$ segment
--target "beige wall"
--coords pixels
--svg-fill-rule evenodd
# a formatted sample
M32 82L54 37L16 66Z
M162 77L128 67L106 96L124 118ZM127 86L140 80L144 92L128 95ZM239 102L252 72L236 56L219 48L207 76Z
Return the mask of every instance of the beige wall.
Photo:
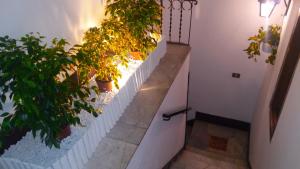
M269 67L265 78L261 92L258 109L254 114L251 131L250 148L250 162L253 169L300 169L300 88L300 66L298 65L285 103L276 129L272 140L270 143L269 134L269 105L273 92L286 50L290 38L297 20L299 13L300 0L294 0L290 11L287 17L285 17L283 26L282 39L280 44L276 63L274 67Z

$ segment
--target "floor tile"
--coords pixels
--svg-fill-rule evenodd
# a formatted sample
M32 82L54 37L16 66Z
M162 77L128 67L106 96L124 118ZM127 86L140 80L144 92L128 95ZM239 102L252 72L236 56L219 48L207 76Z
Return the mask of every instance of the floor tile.
M119 169L124 168L127 164L126 162L131 158L133 154L136 149L136 145L130 144L128 142L128 144L118 140L108 138L104 138L100 143L97 148L95 153L94 154L93 158L91 158L86 166L86 169ZM105 163L102 162L105 161Z
M177 159L171 164L171 169L248 169L247 157L248 139L248 134L247 132L231 128L208 123L200 121L195 121L191 132L190 136L187 141L188 143L185 150L181 153ZM223 144L224 147L226 141L226 149L218 149L215 147L210 145L210 141L208 140L212 137L221 138L214 144ZM220 145L216 145L217 147Z

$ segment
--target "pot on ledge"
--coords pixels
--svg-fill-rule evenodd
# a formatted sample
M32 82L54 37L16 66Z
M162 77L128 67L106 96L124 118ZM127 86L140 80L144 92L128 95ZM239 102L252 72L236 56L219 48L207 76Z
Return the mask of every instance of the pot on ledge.
M102 80L96 79L96 82L98 87L101 92L108 92L112 91L112 89L113 85L112 80L108 81L104 81Z
M70 125L66 125L68 126L63 127L59 133L58 135L58 139L61 140L65 139L66 138L71 135L71 130Z

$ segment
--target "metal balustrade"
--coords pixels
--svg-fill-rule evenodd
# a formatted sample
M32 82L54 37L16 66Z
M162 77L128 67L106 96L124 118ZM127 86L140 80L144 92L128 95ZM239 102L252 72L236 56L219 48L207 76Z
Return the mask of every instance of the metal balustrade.
M162 8L163 6L163 12L165 16L165 18L162 13L162 24L165 28L166 29L164 33L169 36L166 37L168 42L171 43L176 43L185 45L189 45L190 44L191 32L192 24L193 8L198 4L198 0L162 0L160 1ZM183 35L187 35L187 38L183 39ZM163 27L161 27L163 32Z

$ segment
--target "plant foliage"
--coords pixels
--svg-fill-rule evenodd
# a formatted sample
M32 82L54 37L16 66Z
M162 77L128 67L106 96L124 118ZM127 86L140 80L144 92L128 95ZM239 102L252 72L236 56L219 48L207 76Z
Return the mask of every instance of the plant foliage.
M38 130L41 139L50 147L54 146L59 147L60 140L57 137L62 128L68 125L73 125L80 124L80 120L77 115L83 110L97 115L95 109L91 106L89 98L90 90L88 87L81 85L75 87L71 87L68 77L69 68L77 63L71 58L72 54L64 49L68 43L63 39L53 39L50 46L42 42L43 36L31 34L27 34L19 40L12 39L7 36L0 38L0 84L2 93L0 93L1 99L0 106L0 110L3 110L2 104L6 102L6 93L10 92L9 98L14 101L15 112L6 112L1 115L4 119L0 127L0 143L14 129L19 129L26 128L32 130L34 138Z
M142 53L143 59L145 59L149 50L153 49L156 45L156 39L151 36L151 34L160 34L161 30L160 31L161 19L161 7L156 0L109 0L106 10L106 14L116 20L122 21L130 31L132 37L130 42L131 44L131 51L139 51Z
M128 48L126 45L126 33L123 32L118 23L112 20L103 21L102 27L97 27L91 28L85 33L84 38L84 42L79 51L77 55L81 61L78 68L80 72L84 72L85 76L91 70L95 70L96 74L96 79L103 81L109 81L113 80L117 88L119 88L118 83L118 78L122 77L117 65L120 64L127 66L128 62Z
M118 89L118 79L121 75L118 65L127 66L129 61L129 53L139 51L143 60L147 58L148 52L155 48L157 44L157 37L160 33L161 19L161 6L154 0L108 0L108 5L106 9L107 18L102 21L99 27L90 28L84 35L84 43L80 45L75 45L68 51L64 49L68 43L65 39L53 39L50 44L43 43L44 37L39 34L28 34L24 36L19 40L13 39L7 36L0 38L0 110L4 110L3 106L8 98L13 100L15 112L5 112L0 115L3 120L0 126L0 151L3 144L3 140L15 129L20 130L27 129L31 130L34 137L38 134L44 143L50 147L54 146L59 148L60 142L58 136L62 128L68 125L76 125L80 124L79 114L83 109L97 117L97 112L91 104L96 98L90 98L90 90L99 91L94 87L88 88L91 72L95 71L96 79L104 81L113 81ZM75 86L70 77L69 73L76 68L79 78L79 84Z
M269 64L273 65L276 58L277 50L279 43L280 39L281 27L277 25L270 25L267 31L264 30L263 27L260 27L258 31L258 34L251 37L249 37L248 41L250 41L250 43L247 49L243 50L248 54L248 58L251 59L253 58L256 62L257 60L257 55L258 57L261 53L260 49L262 43L265 43L269 45L271 49L271 53L270 54L266 60L266 63L271 63Z

